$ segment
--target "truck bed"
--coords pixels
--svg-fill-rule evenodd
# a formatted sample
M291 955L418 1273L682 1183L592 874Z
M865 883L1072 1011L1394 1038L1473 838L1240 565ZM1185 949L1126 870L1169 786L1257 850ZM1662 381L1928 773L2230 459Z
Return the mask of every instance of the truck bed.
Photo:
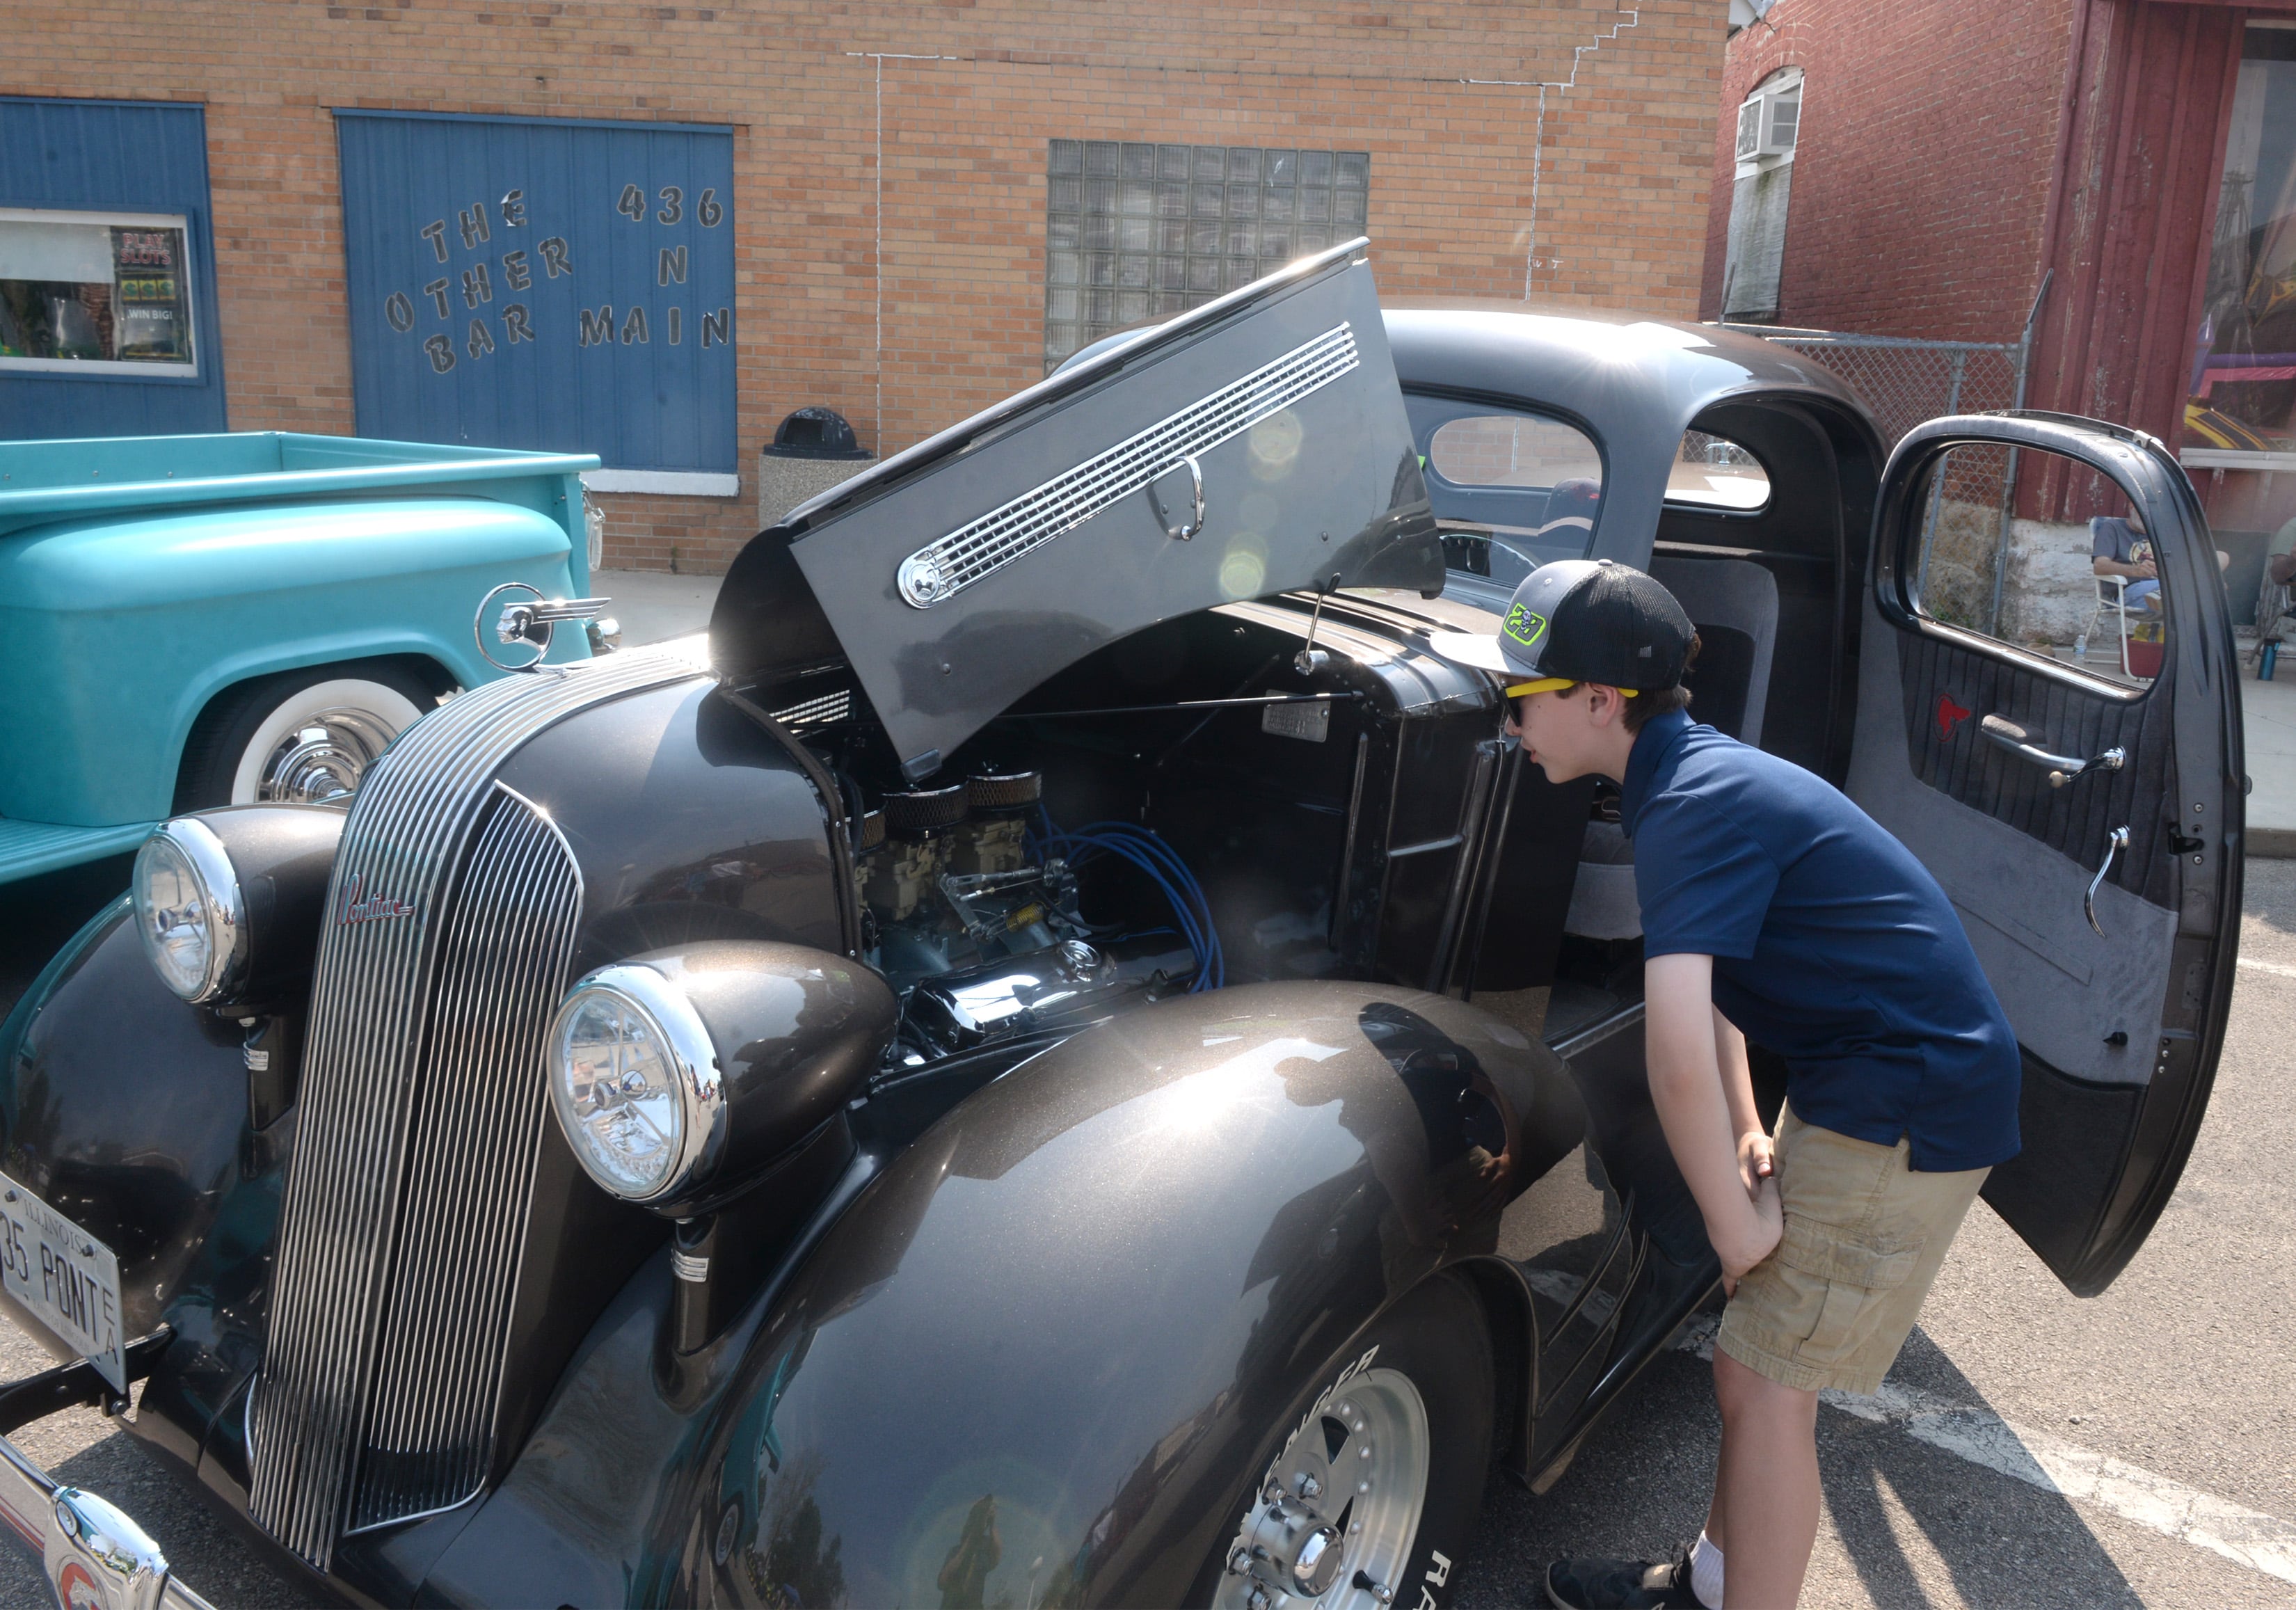
M599 467L595 456L282 432L242 432L209 435L0 442L0 536L27 526L110 513L357 492L397 492L450 489L463 495L494 496L547 511L562 510L562 479Z

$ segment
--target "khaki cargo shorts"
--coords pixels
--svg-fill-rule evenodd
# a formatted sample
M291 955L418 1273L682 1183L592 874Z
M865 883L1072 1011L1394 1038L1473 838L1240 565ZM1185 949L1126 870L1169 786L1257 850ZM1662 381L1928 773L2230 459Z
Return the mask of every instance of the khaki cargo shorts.
M1784 1210L1784 1236L1775 1253L1744 1277L1725 1310L1716 1345L1737 1362L1784 1386L1808 1391L1833 1388L1868 1396L1877 1391L1910 1330L1958 1228L1990 1170L1924 1173L1910 1170L1908 1142L1884 1146L1802 1123L1789 1109L1782 1110L1775 1138L1775 1167Z

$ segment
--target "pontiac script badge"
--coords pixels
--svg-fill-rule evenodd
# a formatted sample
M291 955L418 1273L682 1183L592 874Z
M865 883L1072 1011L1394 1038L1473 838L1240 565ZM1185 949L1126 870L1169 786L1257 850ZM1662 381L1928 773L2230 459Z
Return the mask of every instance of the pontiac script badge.
M348 886L338 918L338 925L346 925L356 923L407 916L414 914L414 908L410 902L381 894L362 899L363 875L355 875Z

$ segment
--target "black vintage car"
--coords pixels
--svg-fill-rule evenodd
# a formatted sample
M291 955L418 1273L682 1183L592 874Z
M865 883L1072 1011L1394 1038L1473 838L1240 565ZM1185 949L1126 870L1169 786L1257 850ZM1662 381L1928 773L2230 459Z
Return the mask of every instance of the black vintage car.
M1700 623L1699 713L1842 784L1926 859L1960 906L2026 1047L2025 1151L1987 1195L2070 1286L2100 1291L2135 1253L2172 1188L2203 1107L2232 987L2243 804L2231 637L2198 505L2159 444L2124 430L2033 415L1938 421L1885 456L1867 415L1823 369L1759 341L1701 327L1521 310L1381 311L1359 242L1121 341L796 511L741 554L718 599L707 659L636 652L507 679L455 697L399 738L348 808L227 807L167 823L140 857L135 888L60 955L0 1031L0 1304L67 1362L0 1393L0 1428L142 1387L127 1427L313 1588L365 1605L1442 1605L1492 1465L1543 1491L1718 1274L1646 1098L1629 852L1593 783L1552 785L1501 738L1497 686L1442 657L1443 633L1481 630L1529 565L1592 552L1652 568ZM1944 617L1950 454L2013 449L2125 495L2158 546L2169 617L2158 682L2120 681ZM70 1604L198 1604L130 1518L0 1447L0 1504Z

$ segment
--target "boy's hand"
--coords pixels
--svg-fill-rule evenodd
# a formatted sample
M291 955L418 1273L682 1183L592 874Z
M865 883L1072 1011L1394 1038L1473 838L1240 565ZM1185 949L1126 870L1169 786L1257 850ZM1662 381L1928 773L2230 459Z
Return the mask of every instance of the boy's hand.
M1759 1197L1761 1182L1774 1177L1775 1170L1772 1137L1756 1129L1741 1137L1738 1148L1738 1162L1741 1179L1750 1197Z
M1764 1176L1752 1194L1753 1220L1730 1239L1732 1245L1717 1244L1716 1250L1724 1268L1725 1297L1734 1296L1740 1278L1768 1258L1776 1248L1783 1237L1783 1207L1777 1182L1774 1175Z

